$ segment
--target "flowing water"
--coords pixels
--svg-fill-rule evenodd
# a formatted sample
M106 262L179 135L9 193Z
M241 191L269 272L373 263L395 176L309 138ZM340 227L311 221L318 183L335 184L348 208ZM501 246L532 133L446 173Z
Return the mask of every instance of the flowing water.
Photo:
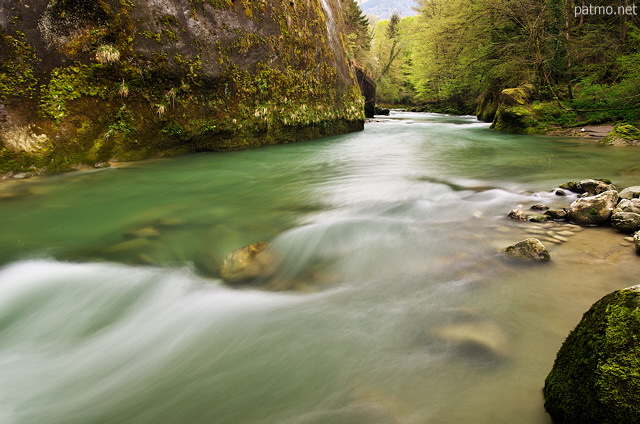
M0 424L176 423L241 424L411 423L549 424L540 391L563 339L593 302L613 290L637 283L638 260L630 243L610 228L581 229L560 224L511 223L505 216L511 208L539 203L566 207L573 198L554 196L549 190L568 180L607 177L622 186L640 183L635 149L606 148L584 140L497 134L473 118L396 112L387 120L367 124L363 132L301 143L221 154L203 154L125 164L114 168L1 184L0 199ZM255 241L270 241L282 257L277 274L298 290L270 291L251 286L228 288L218 278L217 269L228 252ZM500 259L497 250L530 235L533 231L545 239L553 258L552 263L526 266Z

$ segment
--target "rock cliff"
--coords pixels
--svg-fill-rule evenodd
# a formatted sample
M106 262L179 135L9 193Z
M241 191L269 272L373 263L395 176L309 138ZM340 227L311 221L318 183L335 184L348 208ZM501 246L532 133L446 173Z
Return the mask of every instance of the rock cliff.
M364 103L353 70L346 57L340 0L66 0L37 0L28 2L8 0L0 3L0 172L72 169L79 164L91 165L111 160L127 160L200 151L222 151L296 141L363 129Z

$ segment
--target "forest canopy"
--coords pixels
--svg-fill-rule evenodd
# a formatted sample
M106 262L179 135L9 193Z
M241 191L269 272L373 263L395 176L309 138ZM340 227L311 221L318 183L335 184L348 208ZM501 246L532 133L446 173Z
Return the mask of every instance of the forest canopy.
M401 19L396 14L389 20L370 22L371 47L364 59L367 68L378 84L378 103L393 105L422 105L431 110L473 113L478 100L489 94L498 95L502 89L530 84L535 88L534 99L547 103L548 113L564 124L621 120L637 122L640 117L640 12L629 0L610 1L594 0L587 4L581 0L417 0L418 15Z

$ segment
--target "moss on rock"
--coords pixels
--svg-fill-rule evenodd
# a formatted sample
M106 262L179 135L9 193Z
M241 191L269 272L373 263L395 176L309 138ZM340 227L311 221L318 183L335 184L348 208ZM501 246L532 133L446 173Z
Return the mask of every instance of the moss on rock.
M611 145L630 145L637 146L640 142L640 130L632 125L628 124L617 124L614 128L605 138L601 140L601 143Z
M339 2L315 0L299 4L283 0L268 4L264 1L192 0L188 10L177 0L168 0L162 3L140 0L102 0L95 2L84 0L36 0L32 8L23 8L0 33L0 50L0 112L7 123L1 131L3 171L39 168L49 170L61 170L108 160L128 160L201 151L222 151L303 140L361 130L364 123L364 103L340 33L343 26ZM26 134L33 140L25 144L15 140L13 134ZM22 145L38 148L21 149L8 147ZM14 75L23 75L21 80L15 80Z
M630 424L640 422L640 332L640 285L611 293L594 304L584 315L577 327L569 334L558 353L553 367L546 379L544 390L545 407L557 424Z

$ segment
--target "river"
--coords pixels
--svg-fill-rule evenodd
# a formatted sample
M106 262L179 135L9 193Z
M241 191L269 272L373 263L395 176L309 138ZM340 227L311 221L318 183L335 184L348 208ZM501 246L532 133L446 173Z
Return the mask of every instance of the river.
M446 424L550 424L543 407L542 387L561 343L591 304L607 293L636 283L638 260L630 243L610 228L582 229L559 224L541 225L508 221L507 211L539 203L566 207L574 197L559 197L548 191L566 181L608 177L621 187L640 183L640 169L630 149L601 147L589 140L497 134L471 117L393 112L390 118L367 124L363 132L294 144L227 153L208 153L122 164L111 168L1 184L0 196L0 422L4 424L178 423L235 424ZM255 241L271 241L283 257L281 277L296 282L298 290L270 291L252 287L228 288L217 278L217 269L228 252ZM496 251L534 232L546 238L563 233L565 242L546 242L553 259L548 264L522 265L502 260Z

